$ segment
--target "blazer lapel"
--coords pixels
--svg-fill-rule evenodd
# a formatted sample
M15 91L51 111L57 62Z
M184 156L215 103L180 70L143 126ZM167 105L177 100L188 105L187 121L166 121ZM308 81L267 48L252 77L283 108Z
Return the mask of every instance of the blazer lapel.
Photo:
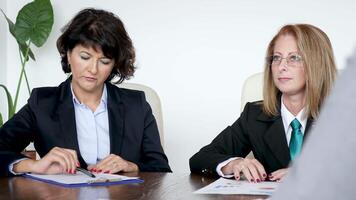
M280 115L275 117L269 117L263 114L263 113L259 116L258 120L263 121L266 123L270 123L269 127L266 131L263 138L273 154L277 159L280 163L281 165L286 166L287 166L290 160L290 157L289 150L284 129L282 120Z
M60 125L64 139L65 143L65 148L74 149L77 153L78 159L82 167L87 167L86 163L82 157L80 152L79 147L77 136L76 125L75 114L70 85L71 81L69 77L60 87L60 95L58 108L57 112L59 117Z
M306 127L305 129L303 142L302 146L304 146L305 142L308 137L310 132L313 128L315 124L314 125L314 120L309 118L307 121Z
M122 146L124 137L124 106L119 93L119 89L115 86L110 83L107 83L106 86L107 86L108 96L108 107L109 128L110 142L110 152L117 155L120 155L121 153Z

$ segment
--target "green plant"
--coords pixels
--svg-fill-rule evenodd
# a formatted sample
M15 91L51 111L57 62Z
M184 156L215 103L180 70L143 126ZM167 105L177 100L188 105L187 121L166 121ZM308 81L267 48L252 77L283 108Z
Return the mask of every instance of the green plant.
M10 119L15 113L21 85L23 77L24 77L29 95L31 91L25 68L26 64L30 58L35 61L35 57L30 47L33 44L38 47L41 47L46 41L52 29L53 23L53 9L50 0L34 0L23 7L18 13L15 24L8 18L4 12L0 9L8 23L10 33L11 33L16 40L18 44L19 48L19 55L21 64L21 68L15 96L14 100L11 95L11 94L5 85L0 84L0 88L3 88L7 97L8 109L8 119ZM3 124L3 118L0 112L0 128Z

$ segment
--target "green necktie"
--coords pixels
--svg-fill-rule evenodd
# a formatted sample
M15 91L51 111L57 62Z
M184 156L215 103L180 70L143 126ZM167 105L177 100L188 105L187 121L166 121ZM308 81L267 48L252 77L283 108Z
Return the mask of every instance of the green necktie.
M291 138L289 146L290 152L291 160L294 160L299 154L301 150L303 141L303 134L300 129L301 127L301 126L300 122L296 119L294 119L291 123L292 131Z

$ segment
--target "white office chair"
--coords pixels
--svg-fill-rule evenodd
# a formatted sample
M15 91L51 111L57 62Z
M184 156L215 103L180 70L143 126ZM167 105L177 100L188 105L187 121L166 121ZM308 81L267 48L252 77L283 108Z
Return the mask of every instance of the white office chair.
M242 112L247 102L251 102L261 100L263 100L263 73L261 72L259 73L257 73L250 76L246 79L243 85L241 97L241 106L240 108L241 112ZM248 158L254 158L253 153L251 152L245 157Z
M160 99L157 93L151 88L147 86L141 84L133 83L120 83L122 84L117 84L118 87L123 88L136 90L143 91L145 94L147 102L149 103L152 109L153 114L156 120L160 136L161 144L164 149L164 138L163 121L161 105Z
M261 73L257 73L250 76L245 80L242 90L241 99L241 109L240 107L241 112L243 111L244 107L247 102L251 102L261 100L263 99L263 72L259 72Z

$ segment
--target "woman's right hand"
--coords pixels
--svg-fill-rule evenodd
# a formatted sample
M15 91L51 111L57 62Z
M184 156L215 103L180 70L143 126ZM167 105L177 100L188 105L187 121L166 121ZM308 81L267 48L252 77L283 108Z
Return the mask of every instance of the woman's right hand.
M254 159L245 158L243 159L238 159L231 161L221 169L224 175L225 174L233 174L236 180L239 180L242 174L244 175L246 179L250 182L260 182L265 180L267 176L265 170L263 166L258 160Z
M57 147L54 147L42 158L39 160L32 160L28 159L18 162L20 163L15 164L13 170L17 173L23 173L30 172L40 174L48 174L69 173L73 174L76 173L76 167L79 167L79 164L76 151L74 150Z

